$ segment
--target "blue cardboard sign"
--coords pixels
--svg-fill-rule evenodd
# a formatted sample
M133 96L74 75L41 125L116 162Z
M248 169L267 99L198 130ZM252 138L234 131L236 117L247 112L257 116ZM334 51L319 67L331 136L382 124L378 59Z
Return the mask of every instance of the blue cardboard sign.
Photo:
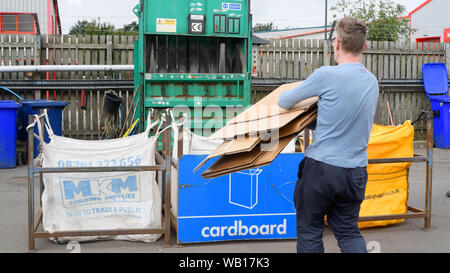
M281 154L269 165L262 167L226 175L211 179L203 179L200 174L215 161L211 160L194 174L193 170L206 156L204 155L185 155L179 160L178 189L178 243L185 243L257 239L285 239L296 238L296 217L293 196L299 164L305 156L301 153Z

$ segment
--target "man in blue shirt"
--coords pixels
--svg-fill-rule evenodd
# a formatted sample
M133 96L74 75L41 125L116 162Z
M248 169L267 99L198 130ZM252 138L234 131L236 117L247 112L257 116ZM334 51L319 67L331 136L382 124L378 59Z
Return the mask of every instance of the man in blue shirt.
M285 91L280 97L278 106L288 109L300 101L315 96L319 96L317 124L312 143L305 152L305 159L301 162L294 194L294 199L297 215L297 252L323 252L322 234L324 227L324 217L335 236L342 252L367 252L364 239L360 233L357 223L359 215L360 205L364 199L365 189L367 181L367 146L376 110L379 90L376 77L362 65L362 53L366 48L366 23L354 18L346 17L339 21L336 28L336 38L333 42L334 56L337 66L325 66L318 69L302 83L293 89Z

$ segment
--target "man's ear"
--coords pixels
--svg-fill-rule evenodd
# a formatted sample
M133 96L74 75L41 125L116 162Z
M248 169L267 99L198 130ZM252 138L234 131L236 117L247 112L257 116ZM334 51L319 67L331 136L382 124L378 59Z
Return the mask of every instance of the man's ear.
M340 50L340 41L338 37L336 35L336 38L334 42L335 48L336 50Z
M363 51L366 51L367 49L368 43L366 40L363 47Z

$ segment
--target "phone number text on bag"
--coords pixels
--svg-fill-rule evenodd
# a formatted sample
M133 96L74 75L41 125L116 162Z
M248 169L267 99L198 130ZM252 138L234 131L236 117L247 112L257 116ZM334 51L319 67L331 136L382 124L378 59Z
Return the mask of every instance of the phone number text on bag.
M136 166L140 164L141 160L141 156L137 156L123 157L121 158L109 160L95 160L91 161L77 160L59 160L58 163L58 167L103 167L126 166Z

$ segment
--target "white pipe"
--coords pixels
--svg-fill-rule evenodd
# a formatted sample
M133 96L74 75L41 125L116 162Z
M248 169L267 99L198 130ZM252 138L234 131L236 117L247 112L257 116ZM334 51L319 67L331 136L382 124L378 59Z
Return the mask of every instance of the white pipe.
M32 65L30 66L0 66L0 73L13 72L43 72L52 71L61 72L84 71L134 71L134 65Z

